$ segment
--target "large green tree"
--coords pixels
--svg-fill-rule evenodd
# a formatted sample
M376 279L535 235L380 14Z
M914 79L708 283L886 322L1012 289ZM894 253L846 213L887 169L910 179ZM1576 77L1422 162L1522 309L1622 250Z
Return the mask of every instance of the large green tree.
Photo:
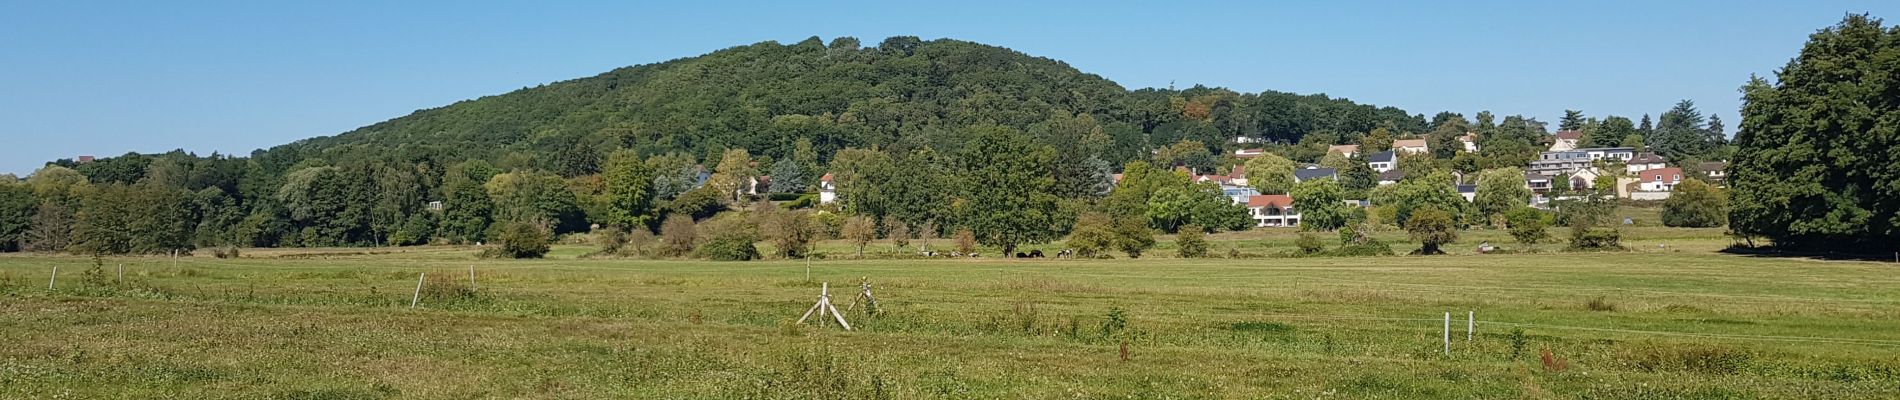
M1900 122L1900 102L1895 101L1900 85L1892 78L1900 74L1900 32L1867 15L1849 15L1839 24L1814 33L1798 55L1777 72L1774 83L1756 77L1743 87L1744 99L1733 161L1728 170L1732 197L1729 219L1733 230L1749 237L1766 237L1776 245L1797 248L1859 251L1900 249L1900 163Z
M1057 153L1053 147L1032 142L1020 132L1006 127L991 126L974 128L968 134L974 138L960 154L958 183L963 190L960 222L974 233L979 242L986 245L1001 247L1005 253L1012 253L1020 244L1041 243L1054 239L1056 234L1057 197L1051 191L1054 181L1049 174L1049 166Z
M1485 221L1492 223L1501 223L1505 213L1511 210L1526 206L1530 200L1531 192L1526 186L1524 172L1514 167L1484 170L1479 177L1478 184L1472 204Z
M645 161L639 157L638 153L630 150L621 150L610 154L602 174L602 179L608 201L607 220L610 225L623 229L645 229L654 216L652 207L653 199L652 192L653 172Z

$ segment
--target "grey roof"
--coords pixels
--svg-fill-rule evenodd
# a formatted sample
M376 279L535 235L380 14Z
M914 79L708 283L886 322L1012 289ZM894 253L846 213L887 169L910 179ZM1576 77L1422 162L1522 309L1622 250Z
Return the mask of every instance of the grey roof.
M1666 163L1667 159L1666 158L1651 152L1645 152L1635 156L1629 163L1634 164L1655 164Z
M1333 168L1301 168L1293 171L1297 181L1302 181L1319 178L1332 178L1336 179L1337 170Z
M1397 181L1401 180L1405 177L1405 173L1399 169L1392 169L1379 174L1378 179L1381 181Z
M1461 184L1456 186L1455 184L1457 193L1475 193L1477 185L1473 184Z
M1392 162L1394 158L1394 152L1391 150L1370 154L1367 161L1372 162Z

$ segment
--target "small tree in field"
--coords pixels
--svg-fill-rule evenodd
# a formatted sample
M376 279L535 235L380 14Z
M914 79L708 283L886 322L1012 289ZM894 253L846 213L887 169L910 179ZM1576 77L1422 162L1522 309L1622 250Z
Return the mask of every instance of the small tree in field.
M1441 245L1455 242L1458 236L1456 226L1449 214L1435 208L1427 207L1413 212L1406 222L1406 228L1412 239L1419 242L1422 246L1416 254L1423 255L1445 254L1440 248Z
M1119 239L1116 245L1117 249L1121 250L1131 258L1138 258L1145 250L1153 247L1155 243L1152 230L1144 222L1137 218L1128 218L1117 221L1115 230Z
M1203 228L1198 225L1189 224L1182 226L1180 231L1177 235L1177 255L1182 258L1201 258L1207 255L1208 244L1204 236Z
M1071 234L1066 244L1069 248L1074 249L1079 256L1093 258L1115 247L1116 243L1119 239L1114 229L1112 220L1107 214L1096 212L1088 212L1080 215L1075 225L1071 230Z
M841 229L840 235L844 238L849 240L855 245L857 256L862 258L865 247L876 238L876 226L874 221L868 217L850 217Z
M967 229L959 229L954 235L954 240L958 251L966 255L974 253L976 249L976 242L974 233Z
M1533 208L1527 207L1519 207L1509 211L1505 215L1509 228L1509 233L1520 243L1530 246L1549 240L1546 223L1543 213Z
M887 238L892 242L892 251L895 253L908 246L911 238L911 234L910 227L900 220L886 218L887 222L886 226L887 230Z

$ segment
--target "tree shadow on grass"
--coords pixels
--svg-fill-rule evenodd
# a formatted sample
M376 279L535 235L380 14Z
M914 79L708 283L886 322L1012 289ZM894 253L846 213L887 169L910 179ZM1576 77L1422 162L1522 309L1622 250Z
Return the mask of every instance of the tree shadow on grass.
M1856 261L1900 263L1900 258L1896 258L1896 253L1888 252L1856 252L1780 248L1769 246L1750 246L1738 244L1727 247L1719 252L1723 253L1753 257L1774 258L1799 258L1834 261Z

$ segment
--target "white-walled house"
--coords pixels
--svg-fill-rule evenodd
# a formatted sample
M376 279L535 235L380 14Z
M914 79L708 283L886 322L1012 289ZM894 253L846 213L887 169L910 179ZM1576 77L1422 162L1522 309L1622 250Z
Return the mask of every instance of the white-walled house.
M1474 153L1479 151L1479 147L1476 142L1477 138L1475 133L1467 133L1467 134L1459 137L1458 139L1466 152Z
M1627 171L1632 174L1638 173L1647 170L1665 168L1667 165L1667 159L1659 155L1649 152L1644 152L1633 157L1627 162L1626 167Z
M1559 131L1554 135L1554 139L1549 151L1556 152L1574 150L1578 148L1582 133L1578 131Z
M1248 199L1247 206L1258 227L1270 227L1281 226L1285 227L1298 226L1301 220L1300 215L1293 207L1293 201L1288 195L1256 195Z
M820 196L819 200L821 204L829 204L837 201L837 193L832 174L828 173L820 177L819 186L819 192Z
M1620 161L1629 161L1635 156L1633 148L1586 148L1561 151L1548 151L1540 153L1539 159L1532 161L1529 166L1529 171L1542 173L1548 175L1567 173L1582 169L1592 169L1596 167L1595 162L1599 160Z
M1668 167L1642 171L1638 173L1638 190L1648 192L1669 192L1684 179L1681 168Z
M1345 145L1333 145L1328 148L1327 153L1339 153L1346 157L1353 157L1358 155L1359 146L1355 144L1349 144Z
M1370 168L1376 172L1385 172L1397 168L1398 159L1394 151L1389 150L1384 152L1373 153L1368 156L1367 161Z
M1394 141L1391 148L1399 153L1406 154L1421 154L1429 152L1429 147L1426 139L1403 139Z

